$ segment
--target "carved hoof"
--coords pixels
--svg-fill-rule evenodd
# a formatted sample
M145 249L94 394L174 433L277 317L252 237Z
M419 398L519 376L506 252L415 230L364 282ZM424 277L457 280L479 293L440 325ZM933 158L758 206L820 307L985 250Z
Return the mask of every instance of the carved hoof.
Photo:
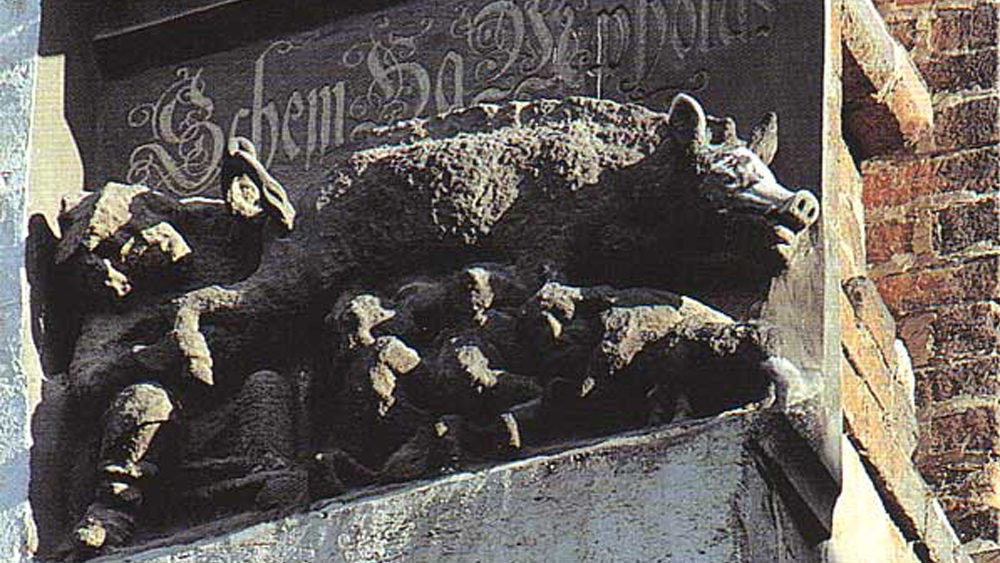
M779 357L771 357L764 361L761 366L770 379L769 393L773 393L774 397L773 405L778 409L785 410L798 407L812 401L819 400L823 392L823 384L822 380L804 374L789 360Z

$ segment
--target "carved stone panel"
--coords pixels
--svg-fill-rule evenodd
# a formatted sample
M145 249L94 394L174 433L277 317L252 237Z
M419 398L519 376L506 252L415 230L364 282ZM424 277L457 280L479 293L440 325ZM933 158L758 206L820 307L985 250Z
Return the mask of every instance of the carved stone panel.
M579 440L719 414L735 408L805 414L804 431L839 437L830 401L832 374L823 374L823 259L820 234L823 3L786 0L425 0L341 13L226 50L128 73L108 67L107 95L99 104L106 183L64 209L51 259L58 321L74 341L57 381L64 386L66 509L71 521L52 555L81 560L235 513L293 509L356 489L438 475L535 454Z
M379 11L331 15L324 21L304 23L303 31L257 41L226 52L167 64L109 83L102 118L105 133L107 176L186 196L208 193L215 184L227 137L245 135L262 151L263 161L279 177L316 178L330 152L354 144L374 127L416 116L425 116L481 102L586 94L663 110L676 92L694 93L710 107L720 107L746 124L781 107L783 145L774 167L793 185L818 186L820 156L813 145L820 135L823 2L778 0L426 0L403 2Z

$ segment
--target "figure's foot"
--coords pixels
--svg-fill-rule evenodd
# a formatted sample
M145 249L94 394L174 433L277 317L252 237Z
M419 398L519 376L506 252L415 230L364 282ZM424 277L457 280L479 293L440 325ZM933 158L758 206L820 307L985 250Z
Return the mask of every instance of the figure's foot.
M56 558L63 561L78 562L98 556L112 549L126 545L131 539L135 525L134 517L127 511L117 509L98 503L91 505L63 543L55 552Z

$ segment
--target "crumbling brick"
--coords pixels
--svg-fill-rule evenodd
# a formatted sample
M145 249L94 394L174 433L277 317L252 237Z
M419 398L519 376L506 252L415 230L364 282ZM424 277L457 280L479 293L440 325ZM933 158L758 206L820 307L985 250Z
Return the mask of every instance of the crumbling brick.
M887 220L885 221L870 221L867 226L866 249L869 262L873 264L877 264L887 261L897 254L912 253L913 247L914 223L909 220Z
M983 148L921 158L876 160L867 162L863 166L864 190L863 199L866 209L872 209L911 203L915 199L923 196L962 191L981 193L992 193L1000 190L1000 149L992 146Z
M996 4L983 3L971 8L945 9L939 9L932 27L931 40L932 49L936 52L944 52L996 46L998 40L997 27L998 18Z
M936 93L978 90L987 90L997 87L998 53L996 47L958 54L934 55L918 63L918 67L931 90Z
M918 457L918 462L923 468L931 460L935 466L945 459L951 463L968 461L981 462L1000 452L1000 424L996 405L989 404L978 406L965 406L954 411L933 414L921 434L921 453Z
M967 98L939 110L936 115L934 136L936 145L939 149L951 149L982 145L1000 141L1000 101L995 94L983 97Z
M916 382L916 398L918 408L925 408L937 403L961 397L992 397L1000 394L1000 358L992 356L975 358L957 362L950 362L944 365L920 369L915 372Z
M961 251L973 246L986 244L993 245L1000 241L1000 211L995 200L988 200L968 204L956 205L942 210L937 213L937 235L935 245L938 251L945 254L949 254Z
M882 278L876 282L886 304L896 315L932 306L987 301L997 296L1000 257L992 255L969 260L963 263L933 269L919 270L912 270Z

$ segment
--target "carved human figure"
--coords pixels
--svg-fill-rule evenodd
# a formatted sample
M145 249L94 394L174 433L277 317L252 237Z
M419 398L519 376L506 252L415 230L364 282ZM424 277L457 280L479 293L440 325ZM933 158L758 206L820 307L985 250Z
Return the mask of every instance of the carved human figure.
M103 418L97 485L93 500L56 554L68 560L80 560L129 543L143 515L148 513L149 496L153 496L158 509L181 506L186 514L220 512L210 505L221 498L231 499L221 512L234 510L232 499L244 499L236 503L243 509L262 509L298 503L307 498L307 478L296 462L293 393L284 377L272 371L259 371L249 376L231 401L210 408L184 401L160 383L149 381L130 385L117 394Z

